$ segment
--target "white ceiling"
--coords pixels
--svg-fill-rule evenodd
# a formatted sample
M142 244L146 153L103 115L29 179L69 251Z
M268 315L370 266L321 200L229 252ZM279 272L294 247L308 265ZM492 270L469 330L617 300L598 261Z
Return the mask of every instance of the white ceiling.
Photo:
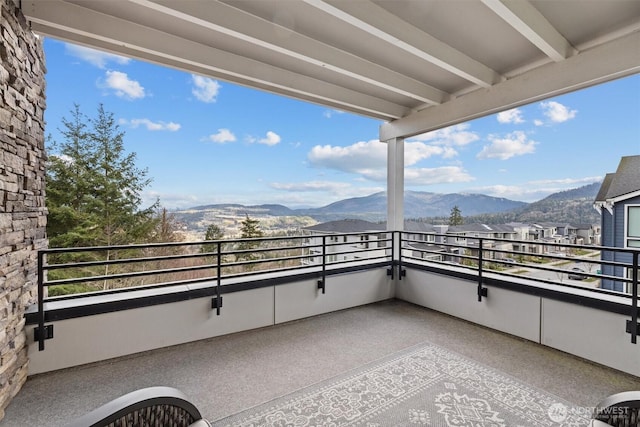
M640 0L223 0L21 0L21 8L36 33L307 101L384 120L380 130L380 140L410 136L640 72Z

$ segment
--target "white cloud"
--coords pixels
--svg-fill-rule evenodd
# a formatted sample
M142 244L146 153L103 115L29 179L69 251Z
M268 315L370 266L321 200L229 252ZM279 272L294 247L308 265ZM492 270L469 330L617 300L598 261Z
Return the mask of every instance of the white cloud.
M465 146L481 138L474 132L468 130L470 126L467 122L460 124L418 135L407 139L407 140L411 141L415 140L425 142L429 142L430 144L448 146Z
M575 186L581 186L590 184L602 181L603 177L601 176L590 176L592 177L575 178L553 179L531 181L530 184L537 186L551 186L558 187L571 188L575 188Z
M349 183L324 181L308 181L310 182L290 183L271 183L269 187L279 190L294 192L326 192L324 191L334 192L346 189L350 187Z
M114 90L117 96L123 98L131 100L145 97L145 89L137 81L129 79L128 75L125 73L117 71L106 71L105 76L106 77L104 85L106 88Z
M370 169L386 168L386 163L387 145L376 140L358 142L350 146L345 147L326 145L321 146L319 145L313 147L308 155L308 160L313 166L333 169L345 172L358 173L363 170Z
M56 158L62 162L66 165L70 165L76 162L74 160L72 157L64 154L50 154L49 157L52 158Z
M309 181L307 182L283 183L282 182L269 184L269 186L280 192L274 194L270 193L266 193L262 196L265 200L265 203L274 203L274 200L278 200L278 203L284 203L289 206L294 205L307 206L311 205L318 206L322 206L333 202L336 200L354 197L360 197L380 192L385 190L385 186L370 186L366 187L354 186L349 183L330 181ZM311 197L309 193L314 193Z
M119 122L122 124L131 126L132 128L136 128L140 126L144 126L150 131L178 131L181 127L181 125L173 122L154 122L145 118L140 119L130 119L132 120L121 119Z
M349 173L359 174L366 179L376 181L386 181L387 153L387 145L376 140L358 142L350 146L344 147L327 145L321 146L314 146L308 154L308 161L312 166L331 169ZM409 167L433 156L440 156L444 158L449 158L457 155L456 150L449 146L431 145L415 141L406 141L405 146L405 167ZM428 174L431 169L423 169L422 176ZM431 182L431 179L421 179L420 182ZM450 173L455 172L451 169L441 169ZM450 181L445 180L437 182L459 182L458 180Z
M522 185L498 185L478 187L469 190L475 193L480 193L495 197L507 198L507 199L523 201L534 201L539 200L552 192L544 189L527 184Z
M457 155L457 151L451 147L447 147L428 145L421 142L405 142L405 166L410 166L433 156L439 155L445 158L449 158Z
M523 123L524 121L522 115L522 111L517 108L504 111L497 114L497 119L499 123L507 124L508 123Z
M268 131L265 138L258 139L257 142L260 144L262 144L270 146L276 145L281 142L281 138L278 134L274 133L276 132Z
M541 102L540 106L543 110L543 114L553 122L556 123L561 123L569 120L574 118L577 114L577 110L572 110L565 106L557 102L553 101L547 102Z
M220 128L217 133L209 135L208 140L212 142L219 143L223 143L232 142L236 141L236 137L230 130L225 128Z
M185 209L204 204L206 202L201 200L195 195L191 194L186 194L182 192L178 193L165 193L152 190L143 192L143 205L148 206L153 204L159 199L162 206L181 209Z
M378 181L386 179L387 153L387 145L376 140L361 141L346 147L327 145L318 145L313 147L308 155L309 164L316 167L338 170L343 172L359 174L366 179ZM404 159L405 167L413 166L426 159L438 156L445 159L453 158L458 155L457 148L465 146L479 139L478 135L474 132L469 131L470 124L465 123L411 137L404 142ZM456 177L451 181L438 181L442 182L467 181L470 177L464 173L460 173L461 169L442 169ZM431 169L414 169L412 174L419 174L422 178L415 178L421 182L432 182L433 178L424 178L430 173Z
M512 157L531 153L535 152L536 141L529 140L524 132L520 131L515 131L503 138L500 138L494 135L491 135L487 138L491 141L491 145L485 145L482 150L476 157L480 159L496 158L502 160L506 160Z
M344 113L344 111L334 109L324 110L323 115L324 117L329 119L333 117L333 115L345 114Z
M468 182L475 179L462 168L457 166L443 166L445 167L429 168L411 168L405 169L404 176L406 185L427 185L445 183Z
M542 120L536 119L534 121L535 126L543 126L544 124L544 122Z
M212 103L216 102L218 94L220 89L220 85L217 81L210 78L205 77L196 75L192 75L192 82L194 86L192 90L192 94L199 100L206 103Z
M113 62L120 65L125 65L131 60L128 58L82 46L66 43L65 44L65 49L66 53L77 58L87 62L99 68L104 69L108 63Z

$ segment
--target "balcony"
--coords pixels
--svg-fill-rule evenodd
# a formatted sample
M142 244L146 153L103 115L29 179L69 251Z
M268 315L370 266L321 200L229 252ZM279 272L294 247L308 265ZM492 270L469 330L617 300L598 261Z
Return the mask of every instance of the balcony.
M608 278L597 271L584 273L594 281L583 283L564 279L570 267L565 256L535 254L549 262L531 262L527 254L503 250L505 243L476 239L473 255L463 253L456 243L419 246L415 242L435 240L429 234L368 233L369 248L343 244L350 239L296 237L180 244L41 251L41 304L27 315L31 377L6 411L5 425L60 425L128 391L154 385L175 386L187 394L209 420L217 420L426 342L440 346L588 410L608 394L640 388L640 351L637 345L637 293L627 294L596 288L595 281ZM85 294L43 298L46 290L76 282L114 288ZM522 275L521 270L552 273L557 280ZM571 262L606 264L612 262L576 255ZM106 283L139 280L147 285L121 288ZM637 291L637 277L622 280ZM62 269L74 272L73 276L57 274L51 274ZM449 254L427 262L432 253ZM596 248L564 245L572 250Z
M640 68L637 53L639 2L522 2L516 6L503 1L468 2L463 13L456 2L388 2L303 2L287 3L283 14L282 2L156 2L152 1L36 2L2 0L3 65L2 81L5 101L1 109L4 163L0 180L3 196L0 241L4 264L0 370L0 414L22 385L26 371L25 333L28 338L29 372L34 376L8 410L7 423L23 425L37 416L40 423L56 423L52 408L70 418L123 391L125 380L110 373L71 384L72 373L88 373L87 362L113 366L109 360L143 360L140 352L168 355L166 347L201 340L237 339L230 333L268 327L275 330L290 321L319 323L318 315L339 319L343 309L400 300L426 307L418 310L425 315L441 312L492 328L553 348L639 376L637 345L637 275L622 282L633 283L631 296L562 283L562 268L547 263L541 267L561 280L533 280L502 269L486 270L482 245L476 253L458 252L458 260L428 253L429 247L417 247L421 260L411 258L396 246L381 261L353 260L341 266L328 264L325 251L321 265L310 262L306 271L296 268L235 277L218 275L187 284L174 283L123 291L116 289L81 297L44 299L44 276L40 277L39 309L28 313L25 327L24 310L35 298L36 251L47 246L44 171L45 59L37 37L51 37L318 104L383 120L378 139L387 143L387 230L402 230L405 138L638 73ZM334 374L338 356L355 347L338 335L327 340L340 345L327 366L310 357L301 382L287 379L285 391ZM550 387L552 377L584 396L598 384L581 384L560 375L571 368L553 370L548 365L561 357L550 353L536 372L549 372L542 387ZM230 382L213 384L225 390L217 401L255 392L254 381L229 368ZM202 369L193 377L171 380L204 405L202 394L189 385L205 383ZM363 358L376 357L380 338L364 337ZM253 357L251 364L270 387L275 387L283 376L269 377ZM264 396L225 410L229 413L268 397ZM613 389L626 387L606 370ZM159 372L166 366L149 361L150 371ZM613 261L612 268L628 268L624 261ZM74 391L67 393L57 387L70 383ZM475 352L482 350L483 341L469 347ZM204 414L215 419L217 413L207 407ZM143 380L157 381L147 369ZM325 376L312 377L314 366ZM508 363L501 360L495 364L508 370ZM40 331L37 344L33 340L36 326ZM278 347L292 351L285 340ZM473 327L466 322L455 331ZM48 379L55 385L38 385ZM442 262L426 265L425 259Z

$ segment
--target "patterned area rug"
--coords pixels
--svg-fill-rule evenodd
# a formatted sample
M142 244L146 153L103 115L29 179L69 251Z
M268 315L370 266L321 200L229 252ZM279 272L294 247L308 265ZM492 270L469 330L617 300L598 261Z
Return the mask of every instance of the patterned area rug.
M512 377L453 352L431 344L422 344L353 371L314 385L213 423L217 426L417 426L519 427L524 426L588 426L589 416L584 410L555 396L520 382Z

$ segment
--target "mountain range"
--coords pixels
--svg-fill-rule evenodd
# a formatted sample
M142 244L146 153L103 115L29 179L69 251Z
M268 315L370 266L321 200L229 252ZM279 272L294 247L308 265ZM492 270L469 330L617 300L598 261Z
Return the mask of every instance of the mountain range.
M474 223L541 222L600 223L599 214L591 207L601 184L595 183L574 189L552 194L539 201L528 203L478 194L465 194L461 193L445 194L411 191L405 191L404 208L406 218L419 219L431 222L446 221L454 205L458 207L467 223ZM364 197L344 199L319 208L309 208L293 209L277 204L252 205L248 206L237 204L218 204L199 206L173 212L177 220L185 224L203 224L214 217L221 218L226 216L275 217L309 217L318 222L352 218L377 222L386 220L386 192L380 192Z

